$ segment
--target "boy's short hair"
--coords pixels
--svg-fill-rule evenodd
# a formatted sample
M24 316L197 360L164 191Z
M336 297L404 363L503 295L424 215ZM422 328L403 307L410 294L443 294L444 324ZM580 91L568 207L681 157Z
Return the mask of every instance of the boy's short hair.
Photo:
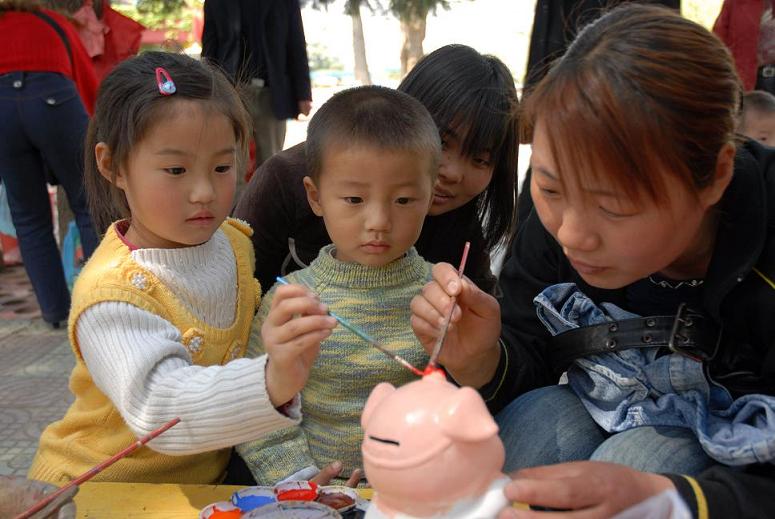
M775 95L763 90L753 90L744 94L743 99L743 118L746 111L753 110L764 113L775 113Z
M410 151L431 156L431 176L435 181L441 152L441 142L438 130L431 115L421 103L409 95L393 89L379 86L362 86L341 91L330 98L313 116L308 126L305 147L307 170L313 180L317 180L322 172L324 151L332 145L356 146L365 145L388 150Z

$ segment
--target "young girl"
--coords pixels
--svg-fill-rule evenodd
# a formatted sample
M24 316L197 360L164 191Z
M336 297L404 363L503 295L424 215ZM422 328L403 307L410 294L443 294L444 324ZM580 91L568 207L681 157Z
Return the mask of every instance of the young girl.
M457 262L466 240L471 242L471 252L465 274L486 292L493 292L496 281L490 271L489 254L510 235L514 212L518 143L516 127L517 96L513 79L504 64L495 57L482 55L472 48L461 45L447 45L422 58L398 86L399 90L416 98L426 107L434 119L441 135L443 149L433 201L416 246L418 252L429 262ZM250 223L256 232L252 238L257 260L256 276L263 285L271 286L276 276L302 268L315 259L321 247L331 242L322 220L312 212L307 202L302 180L308 175L303 143L274 156L259 168L244 192L234 214Z
M500 280L505 297L499 303L465 280L460 284L451 265L436 265L433 281L413 303L415 331L429 349L438 334L440 320L456 294L458 307L440 360L458 382L477 387L495 411L509 405L497 416L507 453L507 469L551 465L522 471L507 491L507 497L530 504L576 510L586 517L608 517L652 495L673 496L700 517L770 517L775 506L775 423L775 268L775 152L752 141L739 142L734 133L741 91L732 59L722 43L706 30L668 10L628 3L587 26L526 101L522 121L533 145L531 194L536 207L518 234ZM553 386L566 369L569 383Z
M268 357L237 360L244 352L261 290L252 276L254 266L247 225L226 218L233 201L236 174L244 157L249 125L241 100L223 75L188 57L154 52L124 62L104 80L87 137L87 189L94 213L101 225L116 218L76 282L68 331L77 362L69 385L76 398L64 418L45 429L29 477L62 484L173 418L180 417L181 422L142 449L121 460L97 476L100 480L181 483L215 483L221 481L232 445L299 422L297 395L304 383L320 342L335 324L320 303L299 286L278 290L264 330Z

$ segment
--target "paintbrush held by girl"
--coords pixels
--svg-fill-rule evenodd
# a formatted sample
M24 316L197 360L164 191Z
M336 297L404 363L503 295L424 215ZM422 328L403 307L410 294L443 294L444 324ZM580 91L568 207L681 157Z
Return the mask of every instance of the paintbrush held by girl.
M249 226L227 216L233 205L236 172L241 171L249 133L248 116L234 88L220 72L183 55L149 52L120 64L103 82L88 132L85 179L93 214L104 237L75 284L68 330L76 362L69 384L75 400L63 418L43 431L29 477L62 485L176 416L182 420L176 427L98 474L96 480L179 483L221 483L232 446L300 423L298 391L303 387L321 340L328 336L337 322L308 290L297 286L277 288L264 320L262 343L266 355L242 360L261 290L253 277L254 263Z

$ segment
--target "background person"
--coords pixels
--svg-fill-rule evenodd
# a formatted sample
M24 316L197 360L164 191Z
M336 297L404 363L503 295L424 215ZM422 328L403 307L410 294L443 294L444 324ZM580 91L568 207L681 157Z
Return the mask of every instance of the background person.
M49 174L63 187L75 216L85 258L94 251L98 240L88 212L83 185L83 142L88 122L88 113L93 110L97 84L90 58L83 47L76 31L65 17L53 11L40 8L37 3L29 0L0 0L0 140L0 177L5 187L13 223L16 230L23 262L33 287L44 321L57 328L66 320L70 309L70 294L53 230L51 205L47 185Z

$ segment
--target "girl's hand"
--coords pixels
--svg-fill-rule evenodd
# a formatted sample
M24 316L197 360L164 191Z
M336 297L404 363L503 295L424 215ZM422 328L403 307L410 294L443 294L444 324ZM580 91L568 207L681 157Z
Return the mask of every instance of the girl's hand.
M556 518L601 519L610 517L674 486L667 477L656 474L641 472L625 466L612 463L581 461L520 470L512 475L513 480L504 488L504 494L510 501L539 506L562 511L554 512L508 509L501 512L498 519L547 519Z
M444 320L452 303L452 297L458 296L445 342L438 361L461 385L480 387L490 380L498 364L500 352L497 341L500 335L500 308L496 299L481 290L466 277L460 279L454 267L446 263L438 263L433 268L433 278L411 302L412 317L411 322L414 332L429 355L442 331Z
M338 461L334 461L326 466L311 480L321 486L329 485L334 478L338 477L342 470L342 464ZM363 471L360 469L354 469L344 486L356 488L363 476Z
M266 372L266 384L270 400L275 407L279 407L292 399L303 387L307 380L312 364L318 353L321 341L330 335L331 331L336 325L335 319L327 315L327 308L303 286L299 285L278 286L271 303L271 308L261 329L263 343L268 356Z

